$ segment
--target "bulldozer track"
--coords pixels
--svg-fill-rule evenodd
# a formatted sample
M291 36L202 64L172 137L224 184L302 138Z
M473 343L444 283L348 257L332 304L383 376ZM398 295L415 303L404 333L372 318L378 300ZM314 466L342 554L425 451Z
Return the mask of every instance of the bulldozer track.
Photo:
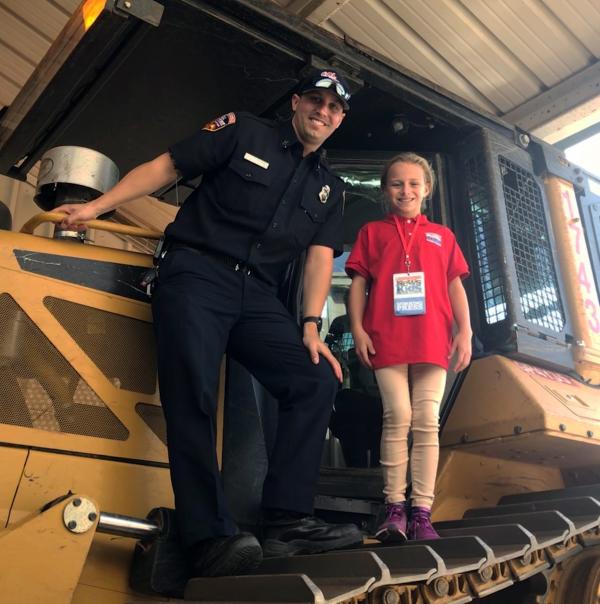
M555 604L556 585L572 558L583 552L589 560L600 555L600 550L590 550L600 544L600 484L552 491L505 496L496 507L467 510L463 519L435 524L442 538L438 540L414 542L396 546L366 545L360 548L315 555L267 559L253 575L212 579L195 578L188 583L184 601L205 604L209 602L249 603L355 604L366 602L373 604L460 604L484 598L543 572L549 587L545 595L534 597L531 602Z

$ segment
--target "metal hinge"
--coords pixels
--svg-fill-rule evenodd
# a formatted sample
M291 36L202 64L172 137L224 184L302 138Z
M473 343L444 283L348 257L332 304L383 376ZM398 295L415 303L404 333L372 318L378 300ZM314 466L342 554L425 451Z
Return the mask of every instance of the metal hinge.
M112 12L123 15L127 17L132 16L137 18L157 28L160 24L165 7L154 0L115 0L113 5Z
M566 348L570 348L570 343L566 337L564 341L557 337L546 333L541 331L538 331L528 326L515 323L513 326L513 331L520 331L526 333L528 336L543 340L556 345Z

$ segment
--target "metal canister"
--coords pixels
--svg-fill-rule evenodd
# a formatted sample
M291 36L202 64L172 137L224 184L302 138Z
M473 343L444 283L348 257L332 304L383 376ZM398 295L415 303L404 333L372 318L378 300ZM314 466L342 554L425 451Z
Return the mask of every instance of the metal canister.
M82 147L72 146L60 146L49 150L42 156L41 161L36 192L34 199L39 206L46 211L50 211L60 204L83 202L94 199L112 188L119 181L119 171L115 163L105 155L94 150Z

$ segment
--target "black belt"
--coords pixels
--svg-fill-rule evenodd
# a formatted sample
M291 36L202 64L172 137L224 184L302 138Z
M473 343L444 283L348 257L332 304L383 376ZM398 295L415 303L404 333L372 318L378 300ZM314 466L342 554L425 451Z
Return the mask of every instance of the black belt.
M180 243L173 243L168 246L168 250L173 250L182 249L194 252L207 257L214 259L236 271L242 272L248 276L252 276L261 281L264 280L255 274L255 270L253 266L228 255L204 248L195 247Z

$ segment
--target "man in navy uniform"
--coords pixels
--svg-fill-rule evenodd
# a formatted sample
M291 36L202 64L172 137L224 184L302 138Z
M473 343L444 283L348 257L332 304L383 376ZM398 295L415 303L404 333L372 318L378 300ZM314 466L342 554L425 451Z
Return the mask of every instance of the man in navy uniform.
M56 209L67 213L63 226L79 225L140 196L154 192L180 176L188 180L202 174L202 182L186 200L173 223L166 228L166 252L160 260L152 303L157 344L160 393L166 419L170 467L180 536L196 576L216 576L241 573L257 566L262 558L261 546L253 535L239 532L225 502L215 450L215 410L220 362L224 352L244 365L279 402L278 429L263 489L263 547L267 556L320 552L361 542L361 532L353 525L330 525L312 516L322 448L341 368L319 335L320 315L330 287L334 252L342 250L343 183L329 169L322 144L340 126L348 109L350 96L346 82L335 70L317 70L301 82L291 100L293 120L280 124L245 113L229 113L214 120L155 159L132 170L111 191L84 205L66 205ZM289 263L305 251L302 328L300 328L276 296L277 286Z

